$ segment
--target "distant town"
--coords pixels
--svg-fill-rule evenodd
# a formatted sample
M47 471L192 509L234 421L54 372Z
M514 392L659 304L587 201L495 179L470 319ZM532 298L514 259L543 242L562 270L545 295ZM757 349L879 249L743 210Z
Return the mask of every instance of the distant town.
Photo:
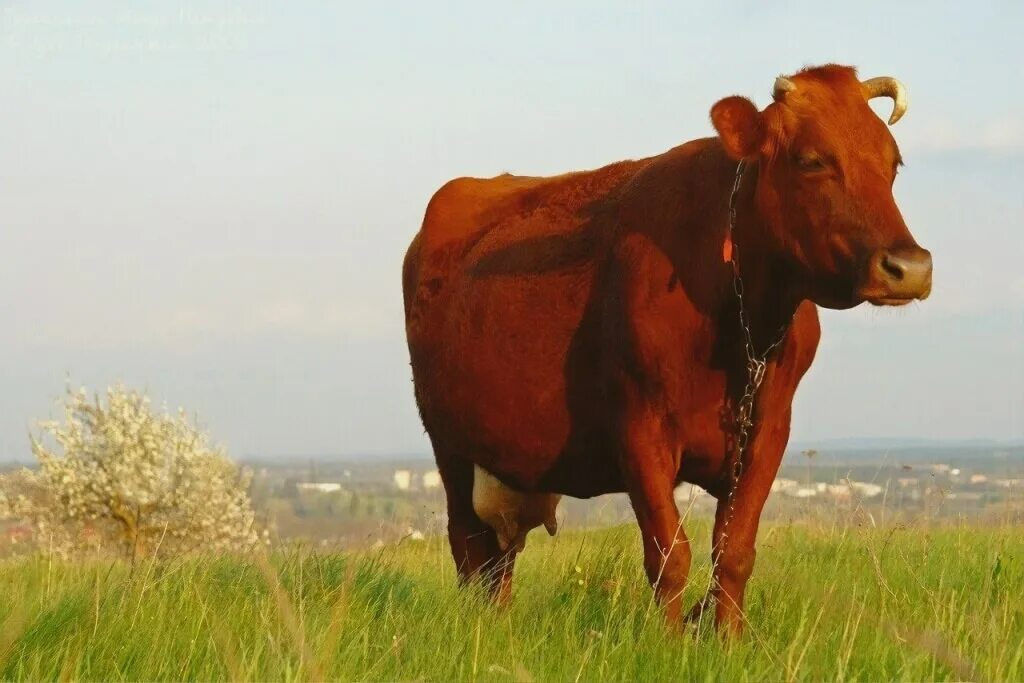
M801 449L788 452L770 495L763 518L794 522L828 515L867 524L932 520L939 524L965 518L975 523L1024 523L1024 446L1000 447L980 446L951 448L913 447L893 449ZM241 463L253 473L250 494L261 526L276 543L308 545L323 548L371 547L395 542L416 541L445 533L447 523L443 482L430 456L391 459L307 458L244 459ZM632 522L633 514L626 495L615 494L588 500L564 498L559 507L560 526L570 528L591 527ZM712 516L716 501L699 487L683 483L674 493L681 512L693 516ZM28 534L26 529L0 522L0 550Z
M1024 446L997 447L981 446L952 448L912 447L896 449L805 449L788 452L767 504L766 519L797 520L808 515L857 515L877 523L892 519L948 521L967 516L974 521L1024 521ZM444 491L440 475L429 457L365 460L250 460L246 464L254 470L253 500L268 530L279 538L325 545L364 546L445 533L446 524ZM633 515L626 495L614 494L589 500L563 499L559 509L560 524L569 527L598 526L632 521ZM699 487L683 484L675 491L679 509L690 515L712 515L716 501Z

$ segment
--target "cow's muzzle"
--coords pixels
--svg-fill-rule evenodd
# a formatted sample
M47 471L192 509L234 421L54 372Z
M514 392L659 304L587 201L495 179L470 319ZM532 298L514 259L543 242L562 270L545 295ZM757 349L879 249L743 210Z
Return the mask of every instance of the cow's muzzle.
M932 257L928 250L914 246L895 249L879 249L869 258L865 279L860 294L866 300L875 305L903 305L915 299L925 300L931 292L932 280Z

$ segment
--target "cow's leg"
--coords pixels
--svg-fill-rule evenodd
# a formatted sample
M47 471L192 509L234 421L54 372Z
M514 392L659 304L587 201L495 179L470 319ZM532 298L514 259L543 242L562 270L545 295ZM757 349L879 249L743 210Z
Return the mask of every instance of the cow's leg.
M673 495L678 462L673 456L662 434L659 420L643 420L628 427L622 463L628 493L642 534L645 572L655 592L655 598L664 608L669 622L679 621L683 593L691 564L691 549L681 525L681 520Z
M473 481L473 467L471 463L455 457L445 456L437 453L437 462L446 493L448 520L448 535L453 558L461 586L476 580L482 580L496 602L505 602L510 598L512 573L517 549L513 547L503 552L500 548L495 531L481 520L474 510L472 501Z
M687 620L694 623L700 623L708 613L708 609L715 604L716 585L713 579L712 585L706 594L696 602L687 615ZM720 503L716 509L715 520L713 528L711 545L713 566L717 566L718 560L718 550L721 546L721 540L724 527L725 512L728 506Z
M493 600L500 604L505 604L511 599L511 584L517 551L514 545L504 552L500 549L494 530L482 522L473 512L453 515L449 505L449 515L448 534L453 556L457 567L460 583L464 585L475 580L482 580Z
M715 622L720 631L737 635L743 628L743 607L746 586L753 569L756 553L755 544L761 513L780 464L789 432L790 410L787 405L784 411L769 411L760 421L751 442L745 468L730 502L727 488L719 496L713 540L712 556L714 569L713 585L710 596L715 605Z

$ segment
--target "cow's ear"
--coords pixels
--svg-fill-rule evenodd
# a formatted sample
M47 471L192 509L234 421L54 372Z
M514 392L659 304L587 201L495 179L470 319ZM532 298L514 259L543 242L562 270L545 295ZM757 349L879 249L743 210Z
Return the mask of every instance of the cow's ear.
M728 154L735 159L745 159L757 154L763 144L764 130L762 116L750 99L738 96L731 96L718 101L712 108L710 114L712 122Z

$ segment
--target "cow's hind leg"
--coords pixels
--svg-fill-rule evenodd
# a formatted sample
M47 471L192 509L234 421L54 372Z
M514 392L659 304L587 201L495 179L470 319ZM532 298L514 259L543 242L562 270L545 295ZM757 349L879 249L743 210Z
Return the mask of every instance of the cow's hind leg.
M478 580L482 581L494 600L500 603L507 602L511 595L511 582L517 548L513 546L504 551L500 548L496 532L479 518L473 507L473 464L456 457L446 457L439 453L436 457L446 492L448 517L448 536L460 584L464 585Z
M639 421L629 426L626 440L623 467L629 495L642 535L645 572L654 589L656 601L664 607L667 619L674 624L680 619L682 599L691 564L691 548L682 528L680 516L673 496L676 465L668 449L659 439L658 425L651 421Z

